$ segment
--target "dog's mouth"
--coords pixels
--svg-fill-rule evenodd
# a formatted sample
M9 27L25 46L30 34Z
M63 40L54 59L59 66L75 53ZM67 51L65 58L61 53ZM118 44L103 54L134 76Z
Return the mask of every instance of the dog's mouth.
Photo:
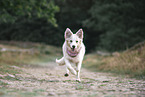
M75 49L69 50L67 48L67 52L69 56L74 57L78 55L78 52L74 50Z
M75 48L71 48L72 51L75 51Z
M67 49L67 51L68 55L72 57L76 57L80 51L81 48L77 50L74 48L69 49L71 50Z

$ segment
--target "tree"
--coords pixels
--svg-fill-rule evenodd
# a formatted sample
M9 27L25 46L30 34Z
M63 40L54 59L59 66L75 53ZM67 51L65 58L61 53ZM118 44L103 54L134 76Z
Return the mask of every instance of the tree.
M48 21L52 23L52 24L56 26L56 19L54 17L55 13L59 11L59 7L55 5L53 1L49 0L0 0L0 23L7 22L11 22L13 23L21 17L30 18L36 17L40 18L44 17L42 18L47 18Z
M137 43L145 40L145 17L144 10L145 12L145 5L144 7L145 1L143 0L138 1L134 0L135 1L129 0L96 0L94 4L90 10L91 17L85 20L83 25L90 29L92 29L97 32L95 33L100 33L100 41L98 46L105 49L110 51L123 50L127 48L132 46Z
M60 42L61 41L62 41L62 37L59 32L61 31L57 25L55 17L55 13L59 11L59 7L55 5L54 1L52 0L0 0L0 40L7 40L24 41L41 42L49 44L60 45ZM58 41L56 40L60 40L60 41ZM57 31L57 35L56 33ZM55 40L55 44L54 42Z

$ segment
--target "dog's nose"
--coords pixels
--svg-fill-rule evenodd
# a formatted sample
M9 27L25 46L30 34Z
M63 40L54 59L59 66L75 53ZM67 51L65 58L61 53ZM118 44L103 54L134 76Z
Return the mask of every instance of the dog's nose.
M75 45L73 45L72 47L74 50L75 46Z

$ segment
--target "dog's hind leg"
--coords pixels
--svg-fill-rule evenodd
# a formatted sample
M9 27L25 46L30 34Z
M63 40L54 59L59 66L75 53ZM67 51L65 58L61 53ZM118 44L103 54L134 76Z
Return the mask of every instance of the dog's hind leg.
M56 58L56 63L60 65L59 66L65 65L64 57L62 57L62 58L58 60Z
M76 75L77 74L73 67L71 65L68 60L65 60L66 66L69 71L74 75Z

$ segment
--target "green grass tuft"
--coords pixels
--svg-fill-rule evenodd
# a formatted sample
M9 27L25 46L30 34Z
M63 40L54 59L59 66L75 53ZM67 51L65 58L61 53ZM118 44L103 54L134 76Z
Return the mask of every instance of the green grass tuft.
M4 86L3 87L8 85L9 84L2 81L0 81L0 86Z

